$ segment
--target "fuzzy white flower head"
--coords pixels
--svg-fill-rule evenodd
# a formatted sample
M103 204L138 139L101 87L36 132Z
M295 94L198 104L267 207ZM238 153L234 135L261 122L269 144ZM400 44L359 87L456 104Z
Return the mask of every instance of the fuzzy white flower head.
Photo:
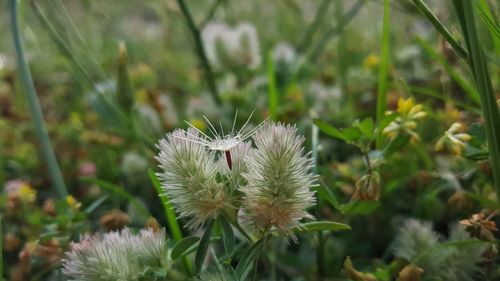
M304 153L303 143L305 139L297 134L297 129L293 126L281 124L268 123L254 135L253 139L257 148L246 157L247 171L242 175L247 181L247 185L239 189L244 193L242 204L249 221L258 229L269 229L273 227L282 233L289 235L295 239L290 227L297 225L299 220L313 217L305 210L315 204L314 192L310 189L315 186L316 178L311 172L312 161L308 154Z
M291 64L297 59L297 55L294 47L290 44L286 42L279 42L274 48L272 52L272 56L275 64L277 64L282 63L287 65Z
M233 28L232 28L224 23L215 22L211 22L206 25L202 31L202 39L206 47L208 60L216 67L220 67L224 64L225 60L232 64L248 66L251 69L257 69L261 64L262 59L260 53L260 47L256 29L251 23L241 23Z
M217 217L218 213L227 205L227 195L223 184L219 183L216 178L217 174L220 169L220 165L215 158L215 151L205 149L205 145L200 143L201 137L196 129L190 128L186 131L182 130L176 130L168 135L165 139L160 140L158 147L160 151L156 159L160 163L160 167L163 171L157 174L162 183L162 188L181 217L186 217L190 218L189 225L193 228L197 228L204 224L207 220Z
M138 280L146 274L148 269L165 269L168 265L168 249L166 243L164 230L154 232L150 229L146 230L141 230L139 234L132 234L129 229L125 229L120 232L113 232L102 235L86 235L81 238L80 242L72 244L70 251L66 253L66 257L63 261L63 273L69 277L74 281L83 281Z

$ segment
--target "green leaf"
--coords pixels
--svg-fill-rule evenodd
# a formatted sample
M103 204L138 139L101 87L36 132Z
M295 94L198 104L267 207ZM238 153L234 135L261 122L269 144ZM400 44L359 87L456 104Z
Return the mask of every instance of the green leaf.
M349 225L341 223L329 221L316 221L312 222L309 222L301 224L292 228L292 231L297 232L307 232L328 231L334 231L351 230L351 227Z
M176 259L182 256L184 256L187 251L196 243L200 240L200 238L195 236L188 236L176 243L171 253L171 258L175 260Z
M344 136L347 142L355 142L359 140L362 136L362 132L358 128L354 127L350 127L343 130L342 133Z
M389 142L389 143L385 149L384 148L383 154L384 158L387 158L395 152L397 151L409 143L410 139L410 136L404 135L398 135L396 138Z
M200 273L201 272L204 260L207 253L210 242L211 235L214 224L214 220L211 220L208 224L207 229L206 229L204 234L201 239L195 256L195 273L196 275Z
M118 103L121 107L124 112L130 113L134 102L133 94L134 92L132 84L130 80L127 65L127 51L124 43L122 42L119 46L118 69L118 73L116 89L117 99Z
M352 201L346 204L342 204L339 208L339 209L343 214L350 215L360 215L372 213L374 211L380 206L380 202L376 201Z
M390 123L396 119L399 115L397 112L394 112L387 115L384 115L379 122L378 127L378 134L382 134L382 132Z
M366 138L371 139L373 135L373 131L374 127L373 118L371 117L369 117L362 120L362 121L357 124L357 127L362 133Z
M239 280L243 281L244 280L245 280L251 265L254 260L256 260L264 248L264 239L261 239L246 250L243 255L235 270Z
M226 252L229 256L233 253L235 244L235 237L231 226L224 216L220 216L220 220L222 228L222 232L223 242Z
M488 244L488 242L476 239L469 239L465 240L455 241L441 243L435 246L424 251L419 255L413 259L412 263L417 264L422 259L431 254L441 250L444 250L452 248L456 248L459 250L462 248L467 247L483 245Z
M332 137L340 139L346 141L346 139L341 131L330 125L324 121L320 119L314 119L313 121L316 126L323 132Z

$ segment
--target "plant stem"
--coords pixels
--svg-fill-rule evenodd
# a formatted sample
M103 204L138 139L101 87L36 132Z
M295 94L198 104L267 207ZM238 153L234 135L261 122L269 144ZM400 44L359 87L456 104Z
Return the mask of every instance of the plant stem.
M301 39L299 44L297 48L298 52L305 50L310 43L313 42L312 38L315 32L316 32L328 10L329 6L332 2L331 0L322 0L318 7L314 16L314 20L313 21L308 27Z
M500 201L500 115L498 106L493 89L483 51L480 44L475 25L474 12L474 8L470 0L453 0L463 34L469 54L468 60L480 97L481 105L484 119L487 138L494 183L498 200Z
M211 95L217 105L221 105L221 102L216 84L214 75L211 67L208 61L206 54L205 48L201 39L201 35L200 31L196 25L188 8L184 0L176 0L180 8L182 13L185 17L189 28L193 36L197 54L205 71L206 80L208 84Z
M21 39L18 20L18 0L10 0L11 31L12 33L17 59L17 65L21 80L28 99L28 102L36 132L38 138L49 170L50 176L60 198L65 198L68 194L60 168L57 161L56 156L50 142L48 134L44 123L43 116L39 101L38 99L29 67L25 59L22 40Z
M250 235L245 231L237 221L233 221L228 218L228 220L243 236L249 240L249 242L254 243L254 241Z
M208 13L204 19L201 23L200 25L201 27L205 26L208 22L210 22L218 8L225 0L216 0L216 2L212 4L211 8L210 8Z
M431 11L427 4L422 1L424 0L412 0L417 7L429 20L437 30L445 39L452 47L458 55L464 59L467 59L468 54L466 50L457 42L450 32Z
M390 0L384 0L383 4L383 28L381 42L381 58L380 62L378 82L377 93L377 104L376 119L378 123L383 117L386 110L386 100L387 80L389 64L390 38ZM376 138L376 145L377 149L381 149L382 145L383 138L381 134Z

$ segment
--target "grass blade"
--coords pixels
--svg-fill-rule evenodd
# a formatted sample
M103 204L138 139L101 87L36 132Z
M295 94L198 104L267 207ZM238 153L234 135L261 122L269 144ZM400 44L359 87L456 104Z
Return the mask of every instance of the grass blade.
M469 65L473 74L477 89L480 95L481 105L485 122L486 133L490 155L490 160L492 169L494 184L496 188L497 197L500 201L500 117L499 108L495 96L489 74L482 47L478 37L475 24L474 11L471 1L467 0L453 0L463 34L469 53Z
M413 0L414 3L420 11L420 12L426 16L436 29L445 39L448 42L458 55L466 60L468 55L466 50L457 42L450 32L440 21L432 12L428 6L421 0Z
M277 120L278 118L279 93L277 88L275 75L273 61L271 54L267 58L267 74L268 82L269 102L268 100L269 106L269 112L272 120Z
M169 199L162 189L159 181L152 169L149 169L148 172L150 178L163 204L162 204L165 214L166 219L172 236L175 242L180 242L183 238L182 232L177 220L177 218L172 205L169 201ZM183 257L183 264L185 268L189 275L193 275L193 267L191 261L187 257Z
M43 119L43 115L37 95L34 85L30 70L25 58L23 45L19 28L18 17L18 1L14 0L10 0L11 29L17 58L17 65L21 80L28 99L29 106L31 113L37 136L40 142L41 148L52 180L56 190L60 198L65 198L68 194L61 171L51 144L49 138Z
M385 113L387 104L386 103L387 79L389 67L390 43L390 0L384 0L383 5L383 26L381 42L381 56L379 71L377 93L377 104L376 119L378 123L383 117ZM381 135L379 135L376 140L376 144L377 150L381 148L383 139Z
M211 220L208 224L204 234L201 239L195 256L195 274L197 275L201 272L205 258L205 257L207 253L209 244L210 244L210 240L214 223L214 220Z

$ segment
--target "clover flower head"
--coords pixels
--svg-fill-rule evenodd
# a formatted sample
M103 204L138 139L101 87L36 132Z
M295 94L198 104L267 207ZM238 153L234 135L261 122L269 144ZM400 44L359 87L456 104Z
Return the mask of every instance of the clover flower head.
M242 204L248 220L257 229L269 229L273 227L282 233L289 235L295 240L291 227L297 224L299 220L313 217L305 210L315 204L314 192L310 189L316 185L316 178L311 172L312 161L308 154L304 153L303 143L305 139L297 134L296 127L279 123L267 123L253 137L256 148L246 157L247 171L243 173L243 177L247 180L247 184L239 189L243 192Z
M455 122L450 127L444 134L436 143L434 147L436 151L441 151L445 146L458 156L462 151L465 147L465 143L469 141L472 137L468 134L463 132L463 126L461 123Z
M223 184L217 181L216 176L220 169L220 165L215 158L215 151L206 149L206 146L200 142L201 138L198 131L192 127L185 131L179 129L167 135L165 139L160 140L158 147L160 151L156 158L160 165L162 172L157 174L162 183L162 188L181 217L186 217L190 218L189 224L192 228L196 228L202 225L208 220L217 216L222 209L226 206L227 200L227 195Z
M164 230L158 231L146 230L142 230L137 234L133 234L129 229L125 229L119 232L112 232L102 235L86 235L81 238L79 242L72 244L63 261L63 273L69 277L69 280L78 281L140 280L149 270L160 269L168 267L168 251L166 243Z
M415 104L412 98L405 99L401 98L398 101L397 111L400 115L393 121L385 128L384 127L383 133L392 139L396 138L400 133L406 134L410 136L414 140L419 140L418 134L414 131L417 126L417 122L425 117L427 114L423 109L423 104Z

